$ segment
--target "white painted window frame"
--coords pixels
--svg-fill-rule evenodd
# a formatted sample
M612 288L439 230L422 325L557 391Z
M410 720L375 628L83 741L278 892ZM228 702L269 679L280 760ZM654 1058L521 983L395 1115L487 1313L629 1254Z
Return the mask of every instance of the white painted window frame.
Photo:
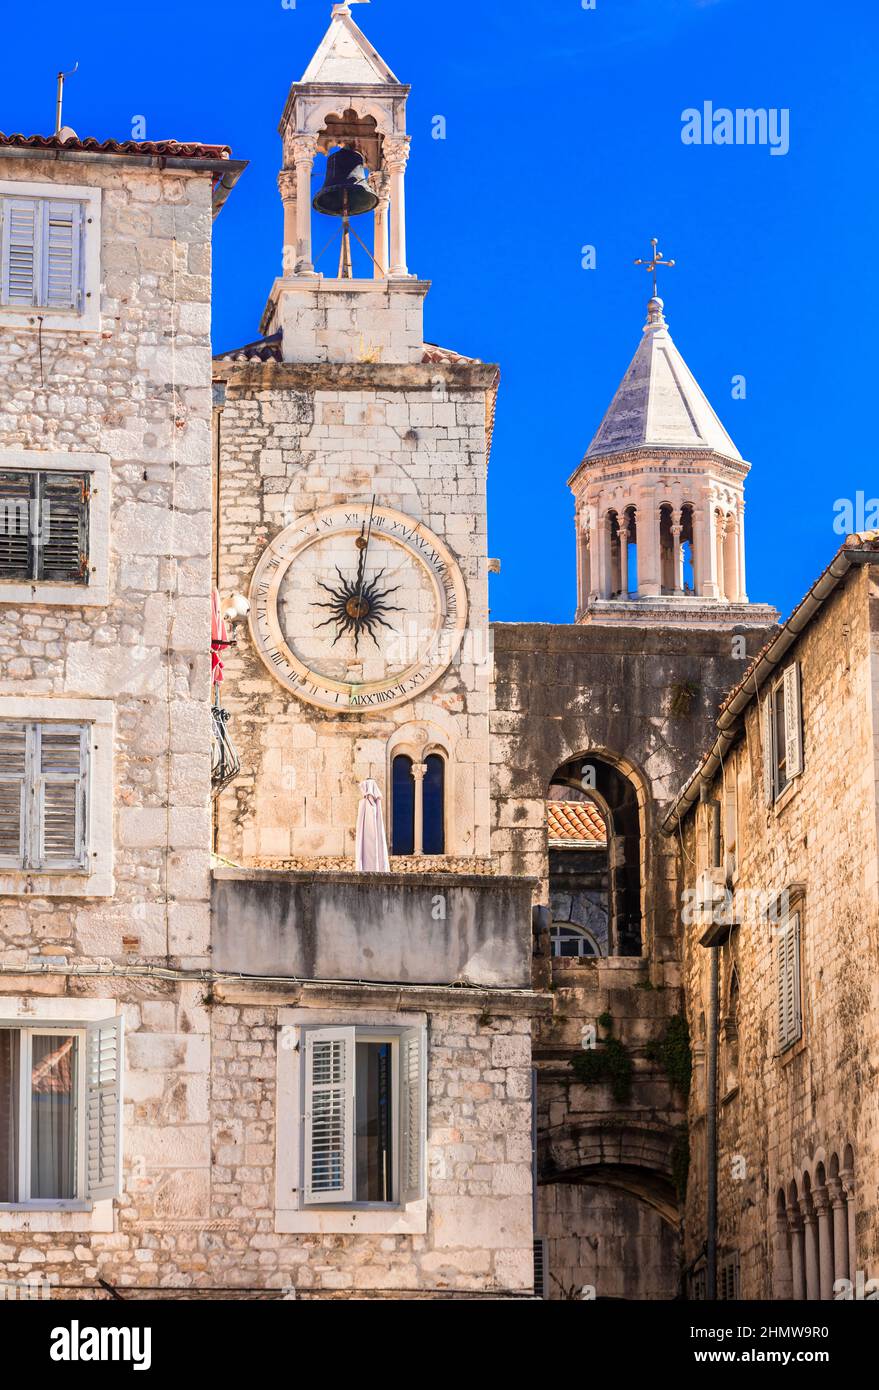
M804 772L804 736L802 710L802 684L800 663L793 662L772 682L764 709L764 776L766 801L771 806L784 799ZM778 787L777 762L779 739L783 734L786 745L785 786ZM783 690L784 708L784 729L780 730L776 710L776 697Z
M86 847L86 870L78 871L53 868L20 870L9 868L0 870L0 896L110 897L115 891L113 868L113 764L115 705L109 700L88 701L57 697L0 695L0 721L90 725L88 777L86 792L86 818L88 841Z
M86 473L90 475L88 535L89 539L89 583L84 585L69 584L62 581L0 579L0 604L32 604L86 607L106 607L110 600L110 497L111 463L109 455L84 452L51 452L35 450L0 450L0 471Z
M96 335L101 329L100 299L101 295L101 188L55 182L37 182L2 179L0 183L0 198L11 197L79 202L83 204L82 301L82 311L44 307L0 306L0 329L39 329L42 318L42 332L71 332Z
M119 1016L119 1001L103 998L36 997L23 995L0 996L0 1024L15 1028L31 1028L39 1032L82 1033L82 1083L86 1080L85 1042L88 1024L107 1022ZM92 1201L16 1204L0 1204L0 1237L4 1232L110 1234L114 1229L114 1198L108 1197ZM85 1163L87 1155L83 1154L79 1182L85 1182ZM124 1096L125 1079L124 1063L119 1082ZM120 1155L124 1136L120 1125L118 1142ZM82 1129L85 1133L84 1102L81 1098Z
M71 1027L67 1028L42 1024L28 1024L12 1030L18 1032L20 1037L19 1128L18 1144L19 1186L24 1195L9 1204L0 1203L0 1210L77 1210L88 1206L85 1196L86 1117L86 1030ZM32 1126L31 1121L31 1103L32 1049L35 1036L75 1037L77 1048L75 1109L76 1143L76 1193L72 1199L31 1199L30 1191Z
M278 1233L303 1234L307 1233L328 1234L355 1233L374 1235L419 1235L427 1233L428 1212L427 1187L427 1065L425 1061L421 1096L422 1168L424 1196L405 1205L375 1204L304 1205L303 1197L305 1144L304 1103L305 1031L353 1028L378 1040L383 1037L398 1039L408 1029L422 1030L422 1057L426 1057L427 1015L419 1014L359 1012L342 1014L310 1009L279 1010L277 1064L278 1094L278 1121L275 1228ZM395 1101L398 1095L399 1047L395 1061ZM400 1122L395 1137L395 1158L400 1150ZM397 1159L397 1182L404 1178Z

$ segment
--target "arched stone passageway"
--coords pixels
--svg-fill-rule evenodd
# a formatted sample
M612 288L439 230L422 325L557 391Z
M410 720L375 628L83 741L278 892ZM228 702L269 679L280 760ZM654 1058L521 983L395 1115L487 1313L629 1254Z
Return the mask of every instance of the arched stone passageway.
M549 875L550 897L571 899L586 916L581 924L595 934L596 925L601 946L598 955L641 957L643 948L643 841L642 807L636 783L605 755L589 752L566 762L553 775L548 792L548 816L569 797L570 819L575 822L577 807L593 806L596 820L604 826L604 842L585 825L579 842L575 835L569 844L553 843L551 819L549 823Z

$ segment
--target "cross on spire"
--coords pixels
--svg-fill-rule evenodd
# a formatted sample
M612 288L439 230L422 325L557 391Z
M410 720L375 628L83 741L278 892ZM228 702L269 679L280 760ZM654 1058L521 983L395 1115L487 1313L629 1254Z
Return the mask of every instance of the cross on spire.
M637 266L644 266L653 279L653 296L655 299L658 295L657 270L660 266L672 269L676 264L674 259L666 260L658 249L658 238L652 238L651 243L653 250L652 258L648 261L641 258L636 259L634 263Z

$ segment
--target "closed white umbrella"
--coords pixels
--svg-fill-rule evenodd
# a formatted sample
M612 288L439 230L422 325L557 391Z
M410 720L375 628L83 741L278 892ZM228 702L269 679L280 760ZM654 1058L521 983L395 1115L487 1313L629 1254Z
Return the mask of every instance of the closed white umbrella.
M360 872L387 873L390 869L389 856L382 809L382 794L376 782L370 779L361 784L362 800L359 808L356 835L356 870Z

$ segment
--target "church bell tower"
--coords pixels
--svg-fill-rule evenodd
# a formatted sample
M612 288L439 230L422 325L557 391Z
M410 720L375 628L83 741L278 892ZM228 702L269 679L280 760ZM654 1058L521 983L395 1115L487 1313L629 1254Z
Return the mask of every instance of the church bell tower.
M575 496L578 552L578 623L688 626L721 625L768 626L779 618L769 605L750 603L746 587L744 482L750 470L671 339L662 299L656 294L655 271L663 263L654 243L654 259L646 266L654 275L654 293L647 306L647 317L639 347L585 456L569 483Z
M347 3L333 7L331 25L300 81L292 85L279 126L284 156L278 183L284 210L283 274L273 287L261 328L266 335L282 332L284 361L418 363L423 357L423 304L429 285L410 274L407 261L405 182L411 141L406 129L406 107L410 86L401 83L355 23ZM313 171L328 156L323 196L312 197Z

